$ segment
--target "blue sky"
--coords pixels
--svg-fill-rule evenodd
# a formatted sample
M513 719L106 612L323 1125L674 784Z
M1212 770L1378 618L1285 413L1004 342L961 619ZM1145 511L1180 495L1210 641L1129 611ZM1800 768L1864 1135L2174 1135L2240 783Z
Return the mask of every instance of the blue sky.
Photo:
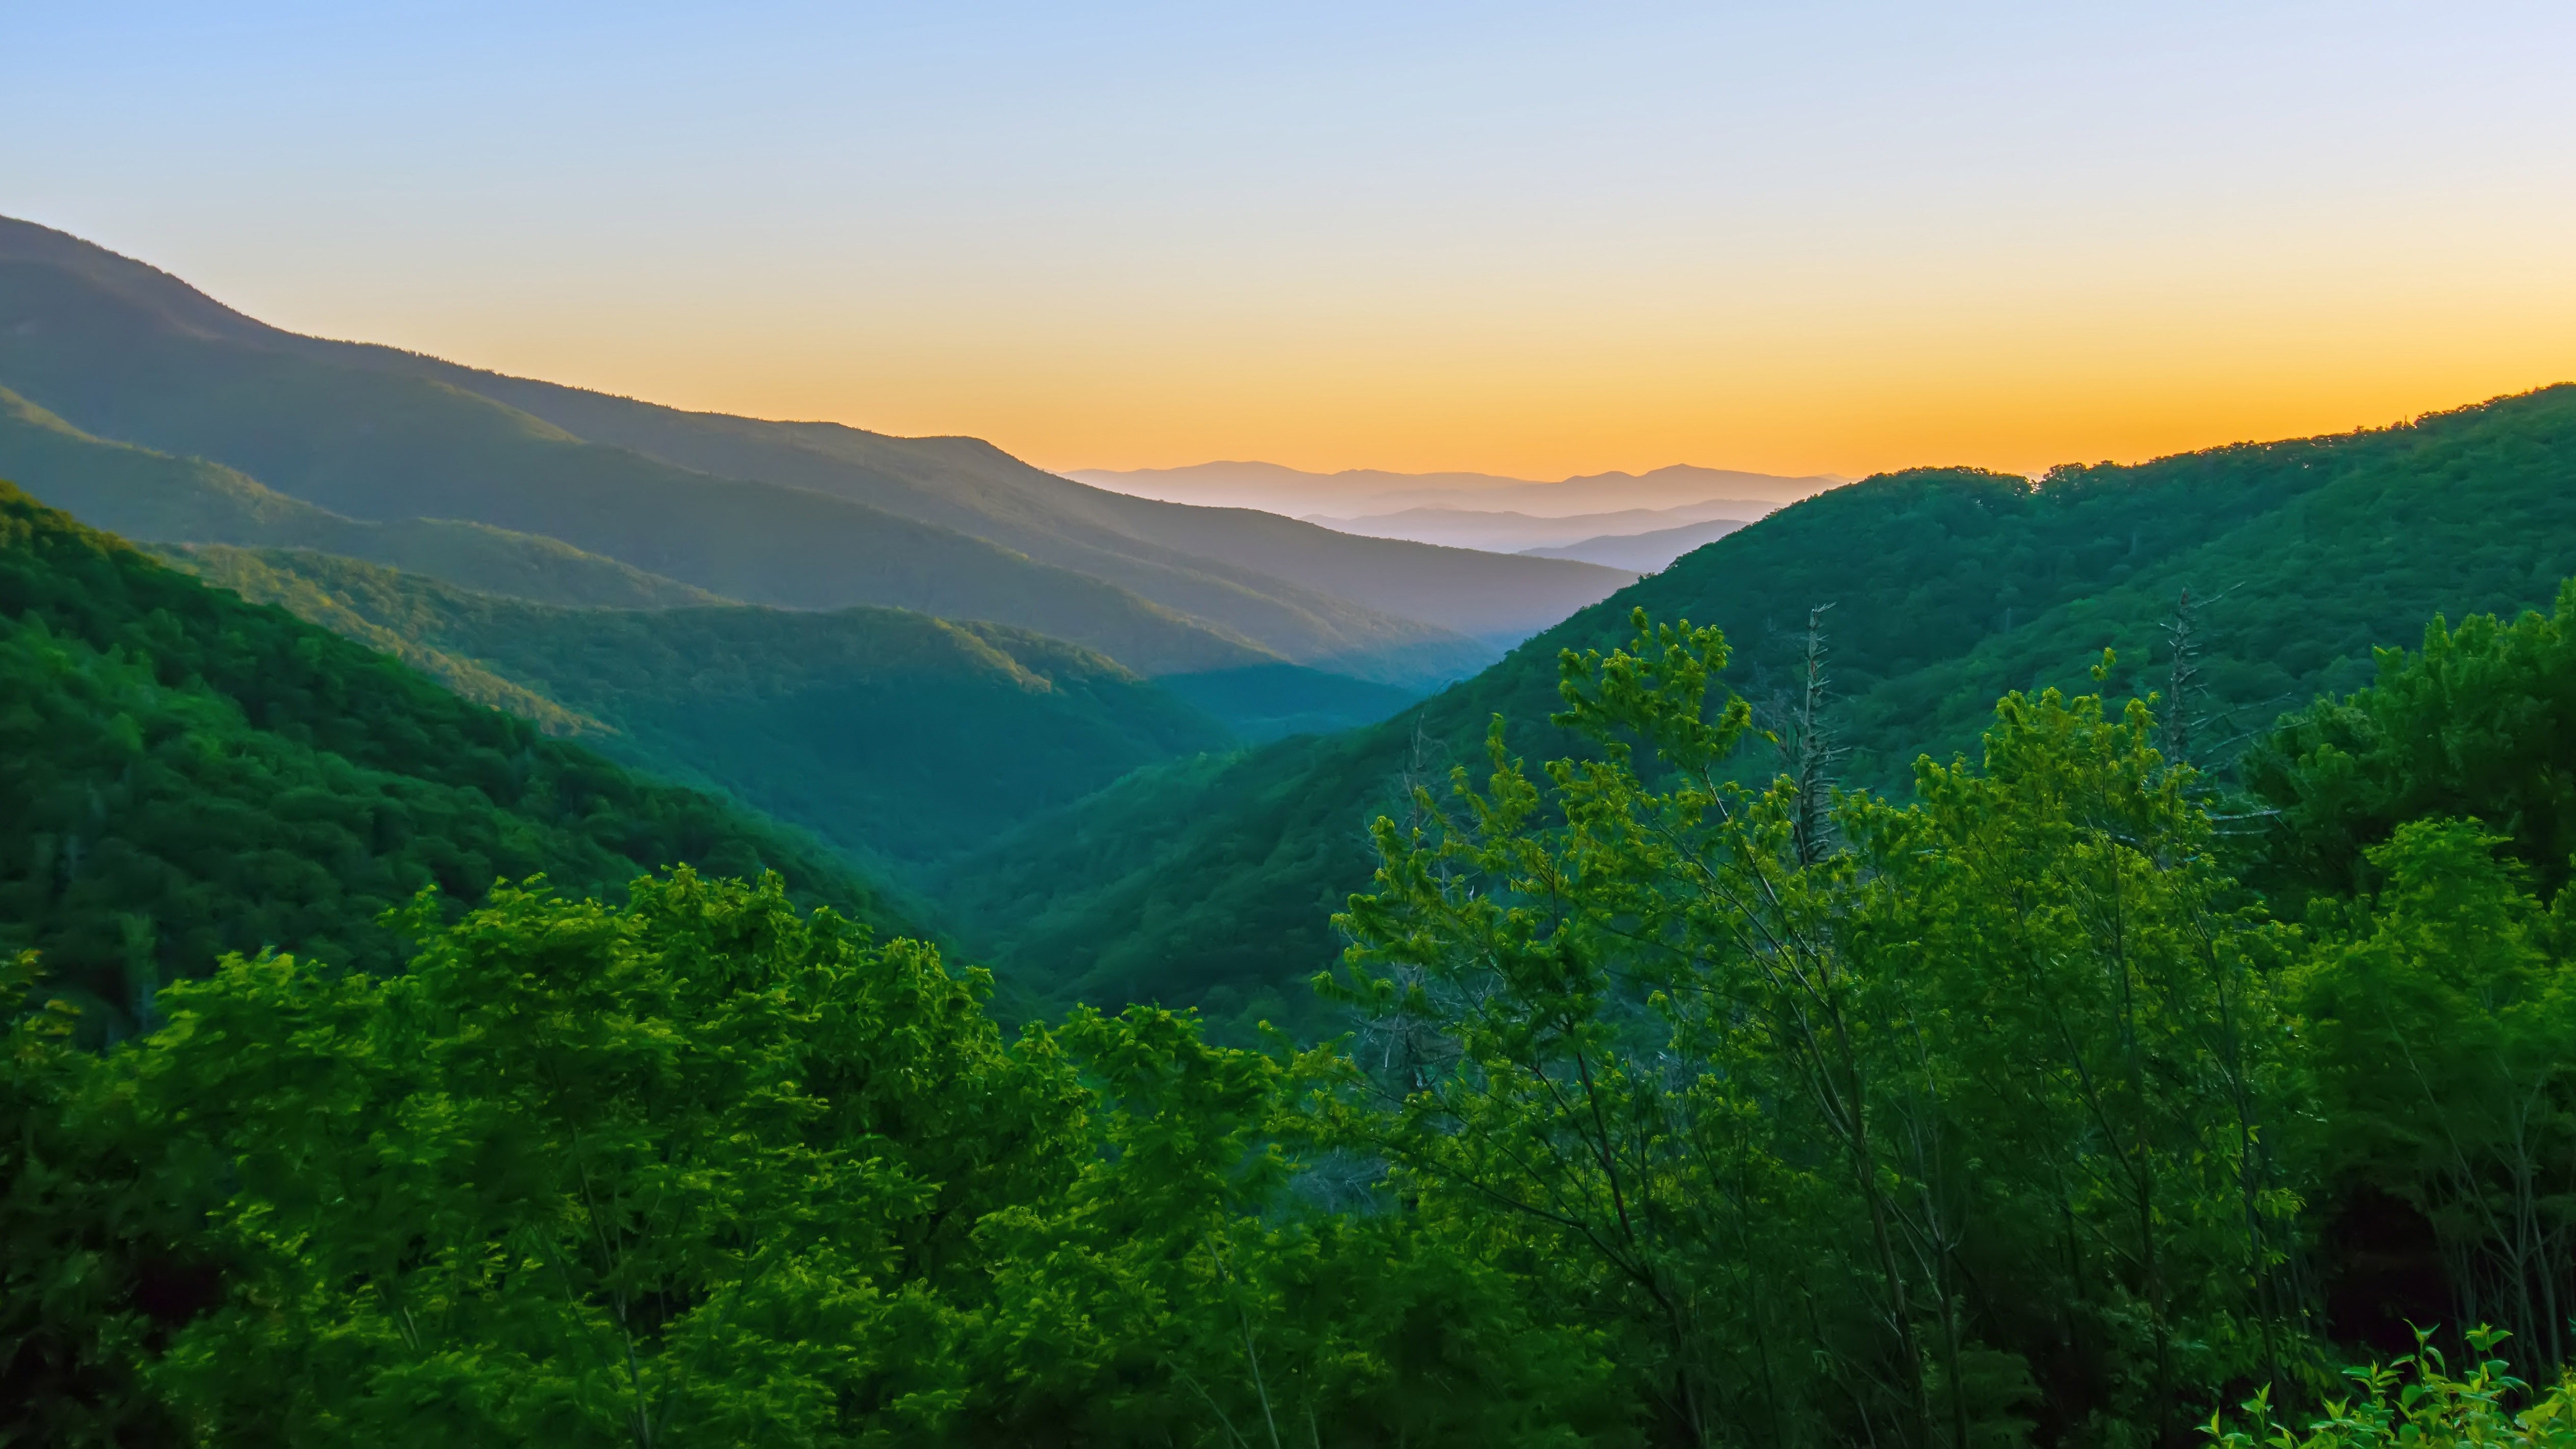
M1674 462L1845 471L1931 458L2020 466L2371 422L2575 374L2576 7L2531 5L1375 6L246 5L8 5L1 67L17 138L0 170L0 212L60 226L168 268L269 321L698 406L988 436L1052 466L1140 466L1255 455L1308 466L1481 467L1540 475Z

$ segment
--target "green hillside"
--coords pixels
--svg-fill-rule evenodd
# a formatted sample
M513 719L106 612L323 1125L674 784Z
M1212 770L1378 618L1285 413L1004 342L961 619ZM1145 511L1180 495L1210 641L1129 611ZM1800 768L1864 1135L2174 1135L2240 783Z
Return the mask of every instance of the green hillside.
M706 795L640 780L587 749L543 738L532 723L462 700L395 662L286 614L208 587L0 484L0 950L38 949L57 979L124 1014L144 1013L158 983L210 969L218 954L277 946L375 970L399 963L403 944L376 917L431 883L460 903L480 899L496 878L545 874L566 889L603 893L657 866L689 860L726 873L779 869L802 894L899 926L884 900L821 846Z
M578 434L717 475L789 483L986 538L1037 559L1112 580L1187 614L1223 623L1302 660L1327 662L1379 679L1447 678L1491 660L1494 651L1461 636L1524 635L1608 594L1631 575L1577 564L1550 571L1502 555L1346 535L1266 513L1167 504L1098 489L1037 469L976 438L893 438L835 424L771 422L681 411L531 380L511 378L376 349L373 363L421 374L502 401Z
M987 542L800 488L717 478L582 440L522 412L443 383L335 363L190 327L151 302L91 288L59 267L0 258L0 383L90 433L230 466L285 495L358 519L453 518L544 536L734 599L805 609L878 604L1047 629L1149 673L1238 667L1281 657L1231 631L1192 621L1104 580L1039 563Z
M864 857L910 864L937 859L990 839L1021 819L1077 798L1146 763L1231 745L1224 724L1101 656L1028 631L881 609L793 611L737 606L643 611L557 608L472 593L368 564L311 552L198 547L172 553L176 564L256 602L271 603L406 659L465 695L523 714L625 763L664 777L722 790Z
M32 496L119 536L144 541L308 548L370 560L490 593L566 605L651 608L723 602L719 596L569 546L556 540L472 523L423 518L364 523L276 492L228 467L92 437L13 392L0 387L0 471Z
M1290 740L1213 765L1162 768L1030 825L945 870L939 887L963 933L1034 984L1087 999L1205 1002L1221 1017L1274 998L1290 1011L1311 1009L1300 983L1337 950L1325 916L1370 874L1365 820L1400 801L1407 778L1444 779L1452 762L1479 765L1486 721L1502 713L1514 749L1536 760L1573 752L1575 741L1550 727L1560 649L1605 647L1624 637L1630 609L1722 627L1736 653L1729 682L1758 704L1771 704L1793 677L1809 608L1824 604L1844 782L1902 793L1916 755L1969 750L2000 691L2052 683L2081 683L2105 646L2121 653L2112 688L2161 685L2172 665L2166 629L2189 588L2201 680L2188 702L2205 758L2216 758L2286 709L2369 680L2373 646L2412 643L2428 615L2515 611L2547 602L2576 565L2576 387L2561 386L2384 430L2188 454L2133 467L2060 468L2040 482L1956 469L1879 476L1794 506L1701 549L1518 649L1499 665L1373 728L1326 740Z
M1282 658L1400 684L1452 678L1494 656L1473 634L1525 633L1613 590L1626 576L1586 565L1360 540L1264 516L1145 503L1048 475L971 439L888 440L852 429L696 415L476 372L389 349L295 337L229 311L169 276L48 229L0 219L0 383L95 434L234 467L280 492L362 520L447 516L545 536L731 597L790 607L885 605L1046 629L1150 673L1231 668ZM1466 609L1457 620L1403 616L1381 598Z
M1232 670L1160 677L1155 684L1224 721L1247 742L1264 743L1293 734L1327 734L1376 723L1402 711L1421 697L1420 692L1292 665L1264 665Z
M1245 601L1208 590L1217 582L1293 603L1345 633L1348 651L1432 646L1389 634L1363 611L1383 611L1473 635L1530 632L1606 595L1631 575L1577 563L1556 567L1513 556L1350 535L1254 510L1179 505L1112 492L1040 470L977 438L894 438L836 424L768 422L685 412L555 385L403 358L386 366L429 367L440 380L501 400L576 433L718 474L794 483L992 539L1047 561L1114 578L1157 600L1200 613L1203 605L1258 636Z

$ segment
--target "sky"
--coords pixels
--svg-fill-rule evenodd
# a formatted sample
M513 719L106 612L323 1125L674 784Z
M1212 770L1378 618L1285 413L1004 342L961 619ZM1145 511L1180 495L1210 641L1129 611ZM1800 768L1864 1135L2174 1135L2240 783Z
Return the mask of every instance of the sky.
M1536 479L1679 463L1800 474L1962 462L2017 471L2374 425L2576 377L2576 5L2495 3L1723 5L975 5L122 4L0 0L0 93L10 97L0 208L152 262L267 322L700 409L987 438L1049 468L1140 468L1252 457L1309 469L1478 470Z

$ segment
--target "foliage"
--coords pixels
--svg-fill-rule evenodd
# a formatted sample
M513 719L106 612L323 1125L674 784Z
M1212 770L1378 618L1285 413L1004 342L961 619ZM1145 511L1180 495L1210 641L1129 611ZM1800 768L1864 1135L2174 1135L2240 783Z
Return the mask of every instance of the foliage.
M2367 857L2383 889L2321 920L2320 944L2297 983L2329 1138L2324 1174L2345 1196L2403 1204L2429 1229L2453 1301L2416 1307L2453 1313L2457 1322L2502 1322L2553 1365L2569 1362L2568 1316L2576 1281L2576 1084L2567 1070L2567 1045L2576 1029L2576 973L2568 915L2576 900L2565 891L2547 912L2526 891L2524 870L2495 854L2507 842L2464 822L2437 818L2408 822Z
M935 1289L972 1271L970 1230L987 1209L1061 1173L1076 1109L1070 1074L1046 1050L1007 1051L974 1007L974 983L950 978L918 944L872 948L830 916L801 917L778 887L713 886L687 873L637 885L625 910L507 889L445 932L425 902L411 925L430 945L399 978L319 974L285 957L233 958L211 982L170 989L170 1024L126 1062L147 1117L224 1164L239 1183L216 1211L213 1234L243 1266L225 1308L191 1326L155 1372L168 1395L216 1443L795 1442L908 1436L950 1413L964 1391L954 1350L962 1328Z
M0 963L0 1023L0 1250L0 1444L176 1444L185 1442L179 1422L138 1382L141 1362L166 1348L170 1331L205 1304L209 1262L192 1235L186 1195L169 1192L96 1057L73 1044L81 1013L68 1002L33 997L40 975L37 953L26 950Z
M2370 867L2370 849L2387 841L2401 822L2437 815L2471 816L2487 824L2546 892L2565 885L2576 846L2576 579L2558 588L2552 613L2527 612L2507 623L2492 615L2472 615L2453 630L2438 615L2425 627L2420 650L2381 649L2374 683L2339 700L2322 700L2286 720L2247 762L2247 784L2281 814L2269 846L2268 874L2292 895L2367 889L2381 876Z
M1710 712L1709 689L1728 652L1717 630L1646 624L1626 650L1565 656L1563 721L1599 746L1595 758L1551 763L1544 792L1492 732L1487 786L1456 771L1459 815L1420 793L1411 830L1381 820L1379 882L1339 922L1354 938L1340 992L1368 1012L1378 1103L1349 1106L1343 1126L1395 1163L1399 1187L1453 1212L1505 1213L1536 1239L1565 1312L1624 1321L1623 1360L1646 1371L1676 1442L1792 1442L1893 1431L1906 1442L2013 1442L2038 1401L2060 1435L2094 1417L2158 1427L2232 1378L2277 1367L2296 1322L2279 1283L2296 1198L2261 1140L2291 1110L2268 971L2288 943L2233 901L2184 770L2163 764L2144 705L2107 718L2097 698L2006 697L1979 768L1924 762L1917 806L1847 796L1831 811L1841 850L1804 835L1794 787L1747 788L1724 772L1753 723L1741 699Z
M129 1230L75 1287L10 1297L11 1347L64 1345L0 1442L105 1443L136 1424L207 1444L1106 1443L1501 1443L1621 1442L1625 1412L1590 1336L1541 1321L1470 1251L1398 1215L1343 1216L1297 1201L1280 1134L1313 1060L1210 1048L1186 1019L1143 1008L1003 1040L980 1008L989 978L951 975L920 942L876 943L829 911L799 913L778 881L712 882L685 870L637 884L616 910L531 886L501 890L452 925L424 895L406 925L425 945L400 976L340 972L284 956L230 957L212 979L170 987L167 1025L100 1058L50 1058L86 1085L46 1129L125 1163L88 1174L165 1222L195 1222L188 1249L214 1268L214 1289L160 1330L116 1292L150 1248ZM14 1194L0 1223L10 1286L78 1278L48 1253L87 1230L91 1200ZM20 1046L58 1039L22 1026Z
M2275 1421L2268 1393L2244 1403L2250 1426L2229 1428L2223 1416L2213 1416L2207 1430L2212 1442L2226 1449L2359 1449L2363 1446L2421 1445L2428 1449L2462 1444L2556 1446L2576 1444L2576 1382L2562 1381L2517 1412L2510 1401L2528 1393L2530 1386L2508 1375L2504 1359L2486 1357L2507 1333L2483 1326L2464 1336L2474 1360L2466 1378L2454 1377L2429 1331L2418 1332L2416 1351L2391 1363L2345 1369L2355 1392L2352 1397L2331 1399L2303 1433Z
M2449 1307L2522 1325L2546 1368L2563 1369L2567 1257L2566 926L2491 832L2450 817L2405 821L2368 857L2378 888L2283 925L2231 875L2206 790L2146 701L2017 692L1998 702L1978 760L1921 761L1908 804L1826 786L1812 735L1775 740L1723 679L1724 635L1637 614L1625 647L1562 654L1558 721L1590 747L1530 771L1494 722L1481 781L1462 768L1377 825L1378 888L1347 903L1345 969L1317 983L1358 1025L1324 1048L1217 1046L1188 1014L1082 1009L1006 1041L985 1012L991 978L793 902L781 880L713 881L685 869L632 884L621 907L513 886L454 919L426 894L383 929L418 943L399 975L262 953L161 994L162 1024L99 1055L73 1050L63 1007L21 1014L0 1095L14 1187L0 1208L11 1441L1130 1444L2186 1444L2554 1442L2566 1397L2506 1380L2482 1328L2462 1379L2430 1331L2393 1365L2328 1373L2372 1346L2337 1305L2377 1251L2344 1231L2360 1188L2421 1216ZM1789 751L1772 780L1747 779L1750 746Z

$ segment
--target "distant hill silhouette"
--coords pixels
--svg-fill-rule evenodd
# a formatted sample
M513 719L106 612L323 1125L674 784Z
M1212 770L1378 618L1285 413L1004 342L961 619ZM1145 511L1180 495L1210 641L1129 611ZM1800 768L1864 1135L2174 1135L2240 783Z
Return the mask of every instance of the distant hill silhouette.
M1562 549L1595 538L1638 535L1716 520L1748 522L1775 510L1773 505L1761 501L1716 499L1667 509L1633 509L1555 516L1428 505L1391 512L1350 517L1309 515L1307 520L1344 532L1498 551L1538 554L1542 550Z
M227 466L274 491L362 521L447 517L543 536L730 598L807 609L871 603L1037 628L1102 651L1150 674L1294 662L1397 683L1453 678L1493 657L1489 639L1515 639L1615 590L1626 576L1592 565L1353 539L1289 519L1144 502L1047 474L974 439L895 439L832 424L776 423L683 411L475 370L388 348L295 336L236 313L164 273L44 227L0 219L0 384L87 434Z
M1124 470L1075 469L1066 476L1144 497L1204 505L1259 508L1296 515L1378 513L1422 506L1511 511L1546 517L1637 508L1664 509L1712 499L1748 499L1778 507L1849 481L1832 475L1783 476L1675 464L1639 475L1615 472L1543 481L1468 472L1412 474L1354 469L1325 475L1262 462L1216 462L1176 468Z
M1635 534L1600 535L1565 546L1525 550L1532 556L1574 559L1649 573L1663 570L1687 553L1748 526L1744 520L1717 519Z

